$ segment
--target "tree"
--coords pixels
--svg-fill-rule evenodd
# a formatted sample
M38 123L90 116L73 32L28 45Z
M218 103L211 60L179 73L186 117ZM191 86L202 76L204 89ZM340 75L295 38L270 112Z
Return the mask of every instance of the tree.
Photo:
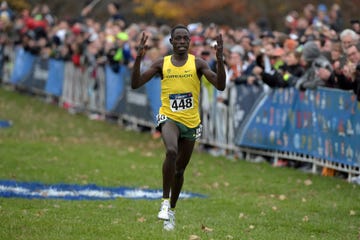
M30 3L28 1L24 0L13 0L10 2L8 2L10 8L11 8L16 11L20 11L19 12L24 9L30 9Z
M317 6L320 2L326 4L329 8L334 3L340 4L343 15L345 25L349 26L351 19L359 19L358 14L358 10L360 6L360 0L324 0L320 1L316 0L301 1L265 0L185 0L101 0L93 10L90 16L94 17L100 21L105 21L107 17L106 5L112 1L116 1L121 3L121 12L129 22L156 22L161 21L167 24L172 25L176 23L181 23L202 22L207 25L212 22L233 27L239 26L246 27L249 22L256 22L260 20L267 22L268 26L273 29L281 30L284 25L284 19L287 13L292 10L296 10L301 14L305 4L312 3ZM12 0L8 3L12 8L20 11L25 8L29 8L40 2L46 2L50 7L53 13L60 19L78 16L85 3L90 0L82 1L44 0Z

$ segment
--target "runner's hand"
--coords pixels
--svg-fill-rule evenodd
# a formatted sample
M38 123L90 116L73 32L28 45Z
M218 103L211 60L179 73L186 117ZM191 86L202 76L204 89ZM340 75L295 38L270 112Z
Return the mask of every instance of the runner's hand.
M217 43L215 46L217 60L223 60L223 41L222 36L223 35L219 34L216 39Z
M146 47L146 42L148 38L148 36L144 33L146 32L143 32L141 38L139 46L138 44L137 53L137 57L141 57L141 58L145 55L147 46Z

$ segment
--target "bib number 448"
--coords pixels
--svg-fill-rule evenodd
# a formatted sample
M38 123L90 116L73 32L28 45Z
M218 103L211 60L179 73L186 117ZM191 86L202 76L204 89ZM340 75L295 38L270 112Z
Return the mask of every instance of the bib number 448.
M193 102L193 98L192 93L186 93L182 94L174 94L170 95L170 107L173 112L186 110L189 109L193 108L194 103Z

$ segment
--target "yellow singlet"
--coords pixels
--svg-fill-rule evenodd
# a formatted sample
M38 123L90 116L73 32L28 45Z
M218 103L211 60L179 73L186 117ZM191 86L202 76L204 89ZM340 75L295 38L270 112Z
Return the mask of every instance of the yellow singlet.
M199 105L200 81L197 75L195 63L195 56L188 53L188 60L183 66L177 67L172 64L170 55L164 57L163 70L163 78L161 81L161 98L162 106L160 107L159 114L163 114L173 120L181 123L190 128L195 128L200 124Z

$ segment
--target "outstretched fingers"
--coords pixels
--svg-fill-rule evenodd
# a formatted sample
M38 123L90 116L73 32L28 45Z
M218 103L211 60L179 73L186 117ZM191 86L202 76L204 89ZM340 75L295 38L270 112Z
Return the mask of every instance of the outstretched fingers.
M217 42L217 47L221 46L222 49L223 43L222 34L220 34L216 36L218 37L216 38Z
M141 36L140 42L138 46L137 55L141 57L143 57L145 55L146 51L146 44L148 37L149 36L144 33L146 32L143 32Z
M222 59L223 57L223 43L222 34L219 34L216 39L217 43L215 47L216 49L216 53L217 59Z

